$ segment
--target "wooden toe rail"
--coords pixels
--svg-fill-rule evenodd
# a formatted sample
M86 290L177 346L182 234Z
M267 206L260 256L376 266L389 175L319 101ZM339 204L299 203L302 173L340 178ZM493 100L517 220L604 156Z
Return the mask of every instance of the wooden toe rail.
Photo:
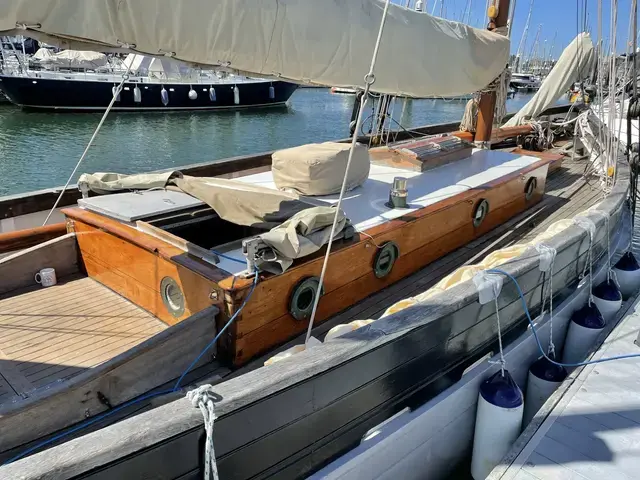
M0 233L0 253L7 253L31 247L66 234L67 232L65 222L61 223L4 233Z

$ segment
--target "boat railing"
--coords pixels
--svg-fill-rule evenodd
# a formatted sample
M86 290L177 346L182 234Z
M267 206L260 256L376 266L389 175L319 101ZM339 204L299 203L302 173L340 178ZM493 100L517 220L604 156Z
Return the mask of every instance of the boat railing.
M3 75L9 76L91 81L119 82L126 70L118 65L112 65L94 68L82 68L66 67L62 65L41 66L32 64L26 69L26 63L20 63L15 60L11 62L7 60L3 64L0 71ZM226 74L222 75L214 70L206 71L193 69L186 73L178 73L167 75L163 72L136 72L130 76L128 83L165 83L208 85L253 83L261 81L267 82L271 80Z

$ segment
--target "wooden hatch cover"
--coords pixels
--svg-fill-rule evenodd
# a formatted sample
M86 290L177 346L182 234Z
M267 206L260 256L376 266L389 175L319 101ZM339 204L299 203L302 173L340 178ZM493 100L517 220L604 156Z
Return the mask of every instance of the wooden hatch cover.
M407 141L370 149L370 155L373 162L377 164L382 164L404 169L420 172L435 168L468 157L472 154L473 144L452 135L445 135L424 139Z

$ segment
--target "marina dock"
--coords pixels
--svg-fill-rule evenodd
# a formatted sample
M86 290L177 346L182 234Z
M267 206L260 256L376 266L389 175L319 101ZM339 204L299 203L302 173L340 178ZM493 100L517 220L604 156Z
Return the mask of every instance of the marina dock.
M489 480L551 480L559 479L594 480L598 479L621 480L638 478L640 470L640 457L638 453L640 438L640 358L631 358L590 365L576 369L563 385L555 392L514 446L513 450L491 474ZM618 322L591 358L593 360L640 353L640 347L635 343L640 327L640 295L627 301L618 315Z

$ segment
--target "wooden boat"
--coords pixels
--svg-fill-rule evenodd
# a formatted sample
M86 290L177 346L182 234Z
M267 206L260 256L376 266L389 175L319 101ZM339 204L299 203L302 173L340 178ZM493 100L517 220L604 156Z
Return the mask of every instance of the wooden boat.
M282 275L263 273L254 292L252 278L242 278L247 265L226 258L243 259L241 242L256 234L256 229L226 227L212 209L184 193L155 191L140 194L124 193L81 200L82 208L65 208L67 234L0 260L0 270L3 274L2 326L5 333L0 341L5 358L0 369L7 382L2 400L2 424L12 432L0 440L1 449L7 450L129 400L178 376L198 353L228 321L252 291L250 299L218 345L217 358L229 367L238 367L307 330L311 290L299 286L320 273L322 258L316 255L299 260ZM318 324L353 304L407 276L449 252L464 245L539 202L543 197L548 167L554 157L471 149L464 141L453 136L374 149L370 178L352 193L343 207L358 233L335 244L329 265L344 265L329 271L316 320ZM426 156L439 169L422 172L404 168L396 157L404 152L420 152L426 142L435 145L447 137L461 147L457 159ZM395 209L384 206L395 176L409 177L409 208ZM48 289L34 289L33 275L44 266L55 268L64 283ZM239 171L234 182L266 185L273 181L268 166L244 176ZM120 204L142 197L154 205L137 217L127 217ZM377 245L394 245L398 258L387 259L385 271L376 271ZM23 430L16 427L32 416L48 418L35 429ZM168 200L173 205L185 201L185 208L162 211ZM209 249L226 256L215 263L206 253ZM46 415L58 402L67 405L54 415ZM315 200L331 204L335 197L323 196Z
M66 283L35 292L40 295L71 285L99 283L94 293L141 317L142 341L114 357L104 350L104 362L79 374L74 354L42 335L24 345L37 359L41 348L65 355L64 367L75 367L53 387L3 405L0 422L9 434L0 439L3 458L9 463L0 474L34 479L44 476L122 478L197 478L211 463L211 443L202 458L204 431L201 413L182 395L181 386L207 383L215 407L215 460L222 478L300 478L314 472L357 444L367 431L407 407L419 405L458 380L467 367L493 349L498 337L494 306L478 304L478 289L467 280L405 308L395 302L431 283L470 258L527 235L544 219L567 216L595 201L602 192L595 190L577 202L575 193L585 187L576 172L585 170L579 162L554 171L555 195L544 196L551 164L559 165L561 153L490 149L493 138L510 138L531 133L531 126L491 130L494 94L483 94L479 107L477 134L463 133L443 138L416 139L371 150L370 172L362 184L349 191L341 205L353 229L342 226L329 255L323 292L315 278L320 272L323 249L293 258L292 265L279 274L253 270L257 260L252 241L265 235L255 224L229 224L222 213L200 195L188 196L187 179L168 175L163 187L82 199L77 207L63 210L68 234L1 260L0 267L16 265L25 275L15 277L5 298L8 306L28 309L34 302L20 282L45 265L27 266L30 259L62 260L52 249L66 241L77 254L77 269L68 269L84 278L60 276ZM557 251L554 283L559 296L571 289L592 258L601 258L608 238L622 228L629 171L621 164L616 172L618 183L599 207L606 216L593 215L595 235L571 225L547 238ZM347 334L260 368L276 352L301 342L294 337L308 329L308 309L315 290L322 292L313 337L322 339L329 328L348 319L381 318ZM518 279L531 310L539 309L545 277L537 268L540 256L523 253L500 265ZM263 193L266 201L277 194L275 173L267 167L252 165L251 170L233 169L224 185ZM517 294L506 287L499 304L505 339L524 330L525 324ZM495 44L482 78L458 78L436 70L453 82L485 86L504 69L505 39L489 35ZM94 38L78 21L71 25L62 18L43 18L36 29L74 39ZM402 29L407 22L442 22L395 7L386 29ZM304 194L290 200L312 205L302 212L336 204L336 196ZM386 52L387 67L376 80L380 93L399 93L384 72L393 71L394 55ZM326 4L311 13L333 12L338 27L354 4ZM333 85L355 85L349 72L327 71ZM424 94L427 79L405 80L415 97ZM305 71L284 63L278 75L291 80ZM200 59L213 63L225 57L217 44ZM12 367L17 382L28 377L11 357L0 364ZM241 70L258 71L252 56L239 56ZM458 93L440 82L429 94ZM508 12L503 4L494 25L505 26ZM303 50L314 36L303 34L294 48ZM189 56L189 42L176 39L182 55ZM470 137L485 148L471 151L464 141ZM220 335L214 360L206 348ZM289 6L286 15L310 14L297 9L302 4ZM24 429L25 421L43 419L36 429ZM220 181L201 179L198 184L215 187ZM122 21L121 12L110 12L114 22ZM467 54L473 38L458 50ZM42 322L43 313L35 313L34 322ZM209 416L208 433L210 441L213 417ZM60 441L61 445L33 454ZM248 36L246 47L258 37Z
M475 290L464 287L359 329L341 341L329 342L292 360L257 369L267 357L259 357L264 341L251 351L257 360L237 369L232 363L250 360L244 351L250 343L238 333L262 320L268 331L285 332L279 343L307 327L289 319L282 330L278 318L269 322L259 313L265 301L257 294L247 306L258 313L240 317L228 341L218 345L218 360L204 362L186 382L214 382L221 397L215 435L218 466L223 477L248 478L257 474L295 479L357 442L365 432L406 405L419 404L456 380L466 367L492 347L496 333L491 310L474 303ZM2 269L33 261L24 282L31 283L31 273L42 266L39 255L51 255L62 262L79 254L80 261L66 271L58 265L64 283L48 289L5 293L7 305L35 304L35 296L51 297L53 291L91 285L92 296L116 303L124 311L137 313L123 328L138 322L140 337L128 340L141 343L132 349L113 341L113 353L120 347L125 353L83 372L66 370L71 377L47 389L41 397L20 400L48 412L56 397L67 407L67 422L81 421L89 408L89 415L115 408L131 395L170 389L182 368L214 334L213 315L219 327L233 310L232 290L212 300L209 294L225 285L221 270L124 223L90 211L74 208L65 211L71 233L3 260ZM143 400L138 407L128 406L99 423L101 427L127 416L131 418L17 463L30 479L54 467L67 479L74 472L99 471L124 478L150 474L172 479L200 468L196 446L202 433L200 414L181 399L157 408L158 400ZM350 318L376 317L411 291L422 291L447 272L477 256L539 232L552 221L575 214L596 202L601 194L576 174L584 169L580 162L566 162L545 181L548 195L539 203L523 204L525 211L495 230L486 227L474 244L448 255L440 254L437 262L359 302L342 303L329 295L341 287L330 286L320 302L330 320L314 328L313 335L320 339L329 328ZM558 271L554 282L560 293L569 290L584 267L587 247L584 230L574 227L556 236ZM177 320L165 311L158 289L144 284L158 282L168 271L179 281L186 300L185 314ZM544 279L530 267L538 258L525 258L503 267L517 275L535 310ZM270 296L288 276L289 293L302 272L318 272L317 260L310 259L280 276L266 276L258 285ZM367 237L345 241L336 248L335 256L354 250L353 269L362 268L355 260L362 256L370 269L373 252L365 253ZM611 213L610 230L620 229L626 187L622 183L605 204ZM501 317L511 319L506 329L516 335L523 325L518 303L505 300ZM374 239L400 238L405 228L418 228L419 218L403 220L399 231L372 232ZM605 250L604 219L592 217L599 228L593 247L598 259ZM170 460L176 465L167 470L165 449L192 452L192 457ZM59 408L49 423L49 430L63 427ZM3 452L5 459L33 445L33 441ZM74 449L71 462L62 466L60 450ZM157 406L153 411L136 415L139 407ZM3 425L10 425L13 417L3 412ZM303 444L290 442L305 430ZM138 309L147 291L152 301ZM36 433L46 439L46 421ZM22 436L17 442L29 442L22 430L14 436ZM358 420L347 424L340 412ZM19 402L8 406L19 413ZM358 285L349 277L344 277L347 284ZM139 274L144 271L155 272L151 277ZM91 455L99 444L100 456ZM78 278L78 265L86 271ZM236 422L246 425L239 433ZM334 305L322 304L329 297ZM44 415L31 410L32 417ZM142 427L152 421L154 428ZM320 391L323 398L313 399Z

